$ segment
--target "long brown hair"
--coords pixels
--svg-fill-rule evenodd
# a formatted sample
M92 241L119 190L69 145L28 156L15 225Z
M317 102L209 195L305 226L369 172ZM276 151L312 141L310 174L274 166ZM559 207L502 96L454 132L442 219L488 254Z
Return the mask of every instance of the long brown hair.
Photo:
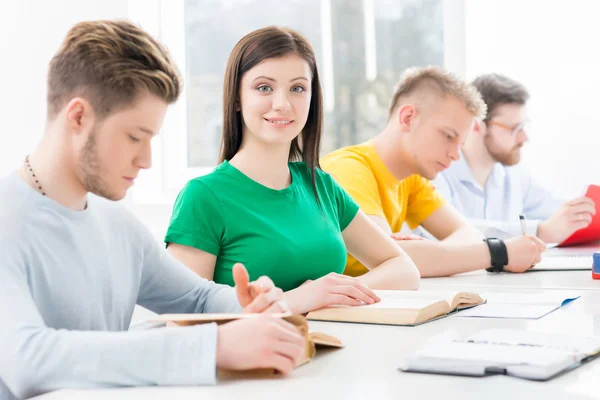
M289 161L304 161L308 167L316 200L319 204L315 181L315 168L320 168L319 157L323 115L323 106L322 95L316 61L313 49L308 40L294 30L275 26L270 26L252 32L243 37L234 47L228 60L224 79L223 102L223 124L221 148L219 162L231 159L238 152L242 142L242 118L239 106L240 84L244 74L262 61L271 58L277 58L292 54L298 54L308 63L312 73L311 99L307 121L299 136L292 140L289 157Z

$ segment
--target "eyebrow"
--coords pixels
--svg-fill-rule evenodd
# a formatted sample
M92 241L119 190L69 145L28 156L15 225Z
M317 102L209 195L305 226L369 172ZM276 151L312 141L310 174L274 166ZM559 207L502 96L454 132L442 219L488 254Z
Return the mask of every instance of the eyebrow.
M153 136L154 134L155 133L151 130L140 126L138 126L138 129L143 132L149 134Z
M257 80L262 79L268 80L274 82L276 82L276 80L272 78L265 76L262 75L257 77L253 80L253 82ZM304 80L308 83L308 79L304 77L297 77L290 80L290 82L292 82L298 80Z
M460 136L459 135L455 130L449 127L443 127L442 129L445 131L449 131L456 137Z

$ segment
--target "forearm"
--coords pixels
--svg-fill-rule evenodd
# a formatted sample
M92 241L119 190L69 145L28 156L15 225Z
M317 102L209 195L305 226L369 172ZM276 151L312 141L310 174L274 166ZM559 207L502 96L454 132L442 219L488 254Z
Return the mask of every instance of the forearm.
M403 240L396 243L407 253L417 266L422 277L434 277L447 276L470 271L487 268L491 267L491 260L488 247L486 243L480 240L469 244L453 244L449 243L424 240Z
M138 296L137 303L150 310L159 314L166 313L232 313L241 312L242 308L239 304L234 289L228 286L216 284L212 281L202 278L151 242L147 255Z
M483 241L484 237L480 230L474 226L469 224L458 229L443 240L442 242L448 244L458 244L456 245L475 243L473 242Z
M217 327L213 324L203 326L158 329L145 332L102 332L58 330L45 327L32 327L24 325L17 329L3 328L2 355L0 359L0 377L17 397L22 398L63 388L86 388L120 386L177 385L214 384L216 379L216 357Z
M414 261L406 254L402 254L384 262L358 278L361 281L371 289L388 290L417 290L419 286L420 275Z

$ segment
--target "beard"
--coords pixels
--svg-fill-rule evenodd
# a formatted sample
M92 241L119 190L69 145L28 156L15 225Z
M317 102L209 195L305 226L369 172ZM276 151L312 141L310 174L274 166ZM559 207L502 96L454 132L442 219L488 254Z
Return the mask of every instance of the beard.
M106 181L102 177L103 166L98 156L96 144L96 136L97 130L93 129L90 133L87 141L83 148L78 161L77 175L84 188L86 191L107 199L114 201L121 200L122 196L117 195L111 192Z
M495 161L500 163L505 166L512 166L520 163L521 155L520 151L523 145L523 143L513 146L510 150L506 151L499 150L497 145L493 137L489 134L484 136L484 143L487 150L492 157Z

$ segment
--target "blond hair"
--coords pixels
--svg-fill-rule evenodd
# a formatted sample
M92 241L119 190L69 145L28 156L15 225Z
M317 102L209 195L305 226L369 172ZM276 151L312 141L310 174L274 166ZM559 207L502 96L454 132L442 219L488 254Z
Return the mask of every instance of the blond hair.
M480 94L474 86L458 78L450 72L438 67L431 66L422 68L408 68L402 75L394 90L394 94L389 107L389 116L390 118L398 104L400 99L410 96L416 93L421 94L432 91L441 96L449 95L458 98L465 106L476 118L481 119L485 118L487 108Z
M182 85L179 73L169 56L167 51L144 30L128 21L90 21L80 23L71 28L49 65L47 88L48 119L54 118L58 113L73 97L81 96L90 102L99 118L104 118L119 108L131 105L140 93L150 93L170 104L176 101L180 94Z

